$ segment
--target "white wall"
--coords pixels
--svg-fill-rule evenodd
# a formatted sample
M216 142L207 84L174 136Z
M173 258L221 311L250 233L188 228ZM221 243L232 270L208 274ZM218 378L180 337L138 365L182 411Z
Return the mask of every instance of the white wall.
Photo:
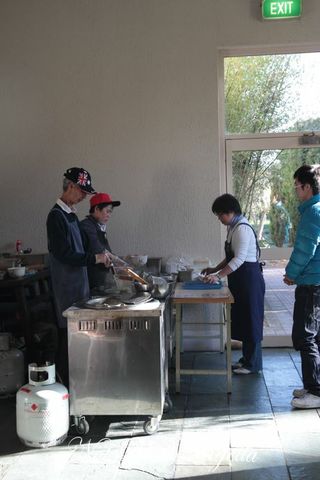
M262 45L303 45L319 42L320 1L304 0L303 19L277 22L262 22L260 12L260 0L0 0L0 151L1 173L0 252L13 250L16 238L21 238L25 247L30 246L37 252L46 250L45 222L47 213L60 192L63 172L70 166L83 166L91 172L95 189L108 192L123 202L110 221L110 242L114 251L120 254L141 252L157 256L180 254L220 258L220 230L211 213L212 200L220 193L218 86L217 60L219 48ZM87 200L79 206L79 217L83 217L89 207Z

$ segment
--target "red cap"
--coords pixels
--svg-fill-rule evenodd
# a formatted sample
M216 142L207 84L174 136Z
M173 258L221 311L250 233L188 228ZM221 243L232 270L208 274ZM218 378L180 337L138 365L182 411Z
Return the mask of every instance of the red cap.
M113 206L114 207L119 206L121 202L119 201L113 201L110 195L106 193L97 193L90 198L90 206L93 207L100 204L109 204Z

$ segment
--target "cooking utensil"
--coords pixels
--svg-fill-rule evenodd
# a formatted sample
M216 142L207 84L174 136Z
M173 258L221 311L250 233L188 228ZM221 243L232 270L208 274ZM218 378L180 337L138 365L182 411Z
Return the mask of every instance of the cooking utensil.
M123 269L127 272L127 274L137 281L143 285L148 285L148 282L143 278L139 275L134 272L131 268L125 268L127 269Z

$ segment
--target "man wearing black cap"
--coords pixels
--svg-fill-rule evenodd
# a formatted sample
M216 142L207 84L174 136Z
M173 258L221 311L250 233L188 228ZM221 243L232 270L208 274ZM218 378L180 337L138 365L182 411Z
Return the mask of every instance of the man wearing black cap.
M64 383L68 384L67 357L67 322L62 313L74 303L89 296L89 287L87 271L87 266L98 264L110 265L110 259L106 253L94 252L87 252L83 237L79 227L79 221L75 213L74 206L85 198L87 194L92 194L96 193L92 186L90 173L82 168L73 167L64 172L63 193L49 213L47 220L47 231L50 269L59 330L59 348L57 366L59 373Z
M88 238L88 250L91 252L97 252L101 253L106 250L112 252L107 238L106 225L110 218L114 207L120 206L120 201L113 201L111 197L108 193L97 193L90 198L90 209L89 214L80 224L82 230ZM103 289L112 287L114 284L113 276L108 268L108 270L102 265L88 265L88 272L90 289Z

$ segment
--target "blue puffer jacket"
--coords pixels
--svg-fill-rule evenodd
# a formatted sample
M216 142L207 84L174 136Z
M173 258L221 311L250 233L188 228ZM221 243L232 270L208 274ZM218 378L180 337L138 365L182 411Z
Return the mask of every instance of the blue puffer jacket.
M299 205L299 210L301 217L298 227L293 251L286 269L286 275L298 285L320 285L320 193Z

